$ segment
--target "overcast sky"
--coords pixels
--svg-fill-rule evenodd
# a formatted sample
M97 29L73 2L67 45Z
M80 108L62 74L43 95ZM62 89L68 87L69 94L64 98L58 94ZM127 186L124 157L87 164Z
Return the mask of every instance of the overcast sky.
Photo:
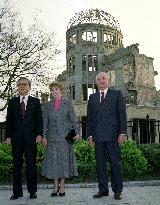
M160 0L13 0L16 4L16 8L21 14L26 24L30 22L31 18L30 17L34 12L37 7L41 12L41 18L43 23L49 31L55 31L57 35L57 39L62 40L62 48L66 49L65 48L65 34L69 20L74 16L76 12L90 8L94 9L96 8L101 9L109 13L113 16L119 21L122 33L123 33L123 43L125 47L130 45L134 43L139 43L140 53L154 58L154 68L159 72L159 76L155 77L156 83L156 87L160 90L160 54L159 50L160 46L160 28L159 24L160 16ZM65 56L62 60L62 68L65 63Z

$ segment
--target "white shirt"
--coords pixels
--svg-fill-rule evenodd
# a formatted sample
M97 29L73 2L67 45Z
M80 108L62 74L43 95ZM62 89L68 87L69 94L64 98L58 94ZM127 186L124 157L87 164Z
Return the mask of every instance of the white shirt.
M25 111L27 106L28 97L30 95L22 96L20 95L20 104L22 102L22 99L23 99L25 106ZM25 97L25 98L24 97ZM23 98L24 98L24 99Z
M107 93L108 89L107 87L104 91L100 90L99 89L100 95L100 103L101 101L101 92L104 92L104 99Z

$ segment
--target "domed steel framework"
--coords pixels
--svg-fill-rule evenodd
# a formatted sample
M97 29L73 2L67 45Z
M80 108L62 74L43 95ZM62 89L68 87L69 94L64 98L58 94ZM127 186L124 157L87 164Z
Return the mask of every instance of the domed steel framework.
M71 18L68 24L67 29L67 30L71 27L76 25L79 24L89 23L102 24L106 25L112 28L114 28L120 31L121 31L119 22L112 16L108 13L102 10L94 9L89 9L87 10L86 10L76 13L74 17Z

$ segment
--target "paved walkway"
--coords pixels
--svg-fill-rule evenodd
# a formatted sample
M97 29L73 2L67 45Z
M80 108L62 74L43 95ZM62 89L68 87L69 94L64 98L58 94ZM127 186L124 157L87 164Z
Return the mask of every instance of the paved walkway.
M13 201L9 199L12 193L12 187L3 185L0 186L0 205L160 205L160 181L151 181L147 182L124 182L123 199L119 201L115 200L113 196L113 193L110 186L110 195L107 197L103 197L99 199L93 199L92 195L96 193L98 189L96 183L90 184L66 184L66 197L53 197L55 198L50 197L52 190L53 186L48 184L48 185L42 184L44 185L38 185L38 199L30 199L25 185L24 188L24 196Z

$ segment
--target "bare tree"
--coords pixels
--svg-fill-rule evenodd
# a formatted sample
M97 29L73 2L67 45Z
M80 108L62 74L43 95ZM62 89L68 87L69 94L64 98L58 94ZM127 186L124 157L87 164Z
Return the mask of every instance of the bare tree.
M55 69L54 64L55 58L60 52L55 42L55 34L47 32L41 25L37 18L34 18L34 23L28 27L27 31L23 30L22 23L19 19L19 14L13 11L10 5L9 1L5 1L4 5L0 9L0 100L5 100L5 103L0 107L0 111L2 111L6 108L8 99L16 93L16 82L19 77L24 76L30 77L35 86L37 85L36 89L40 92L45 92L46 85L48 86L49 81L52 80L55 74Z

